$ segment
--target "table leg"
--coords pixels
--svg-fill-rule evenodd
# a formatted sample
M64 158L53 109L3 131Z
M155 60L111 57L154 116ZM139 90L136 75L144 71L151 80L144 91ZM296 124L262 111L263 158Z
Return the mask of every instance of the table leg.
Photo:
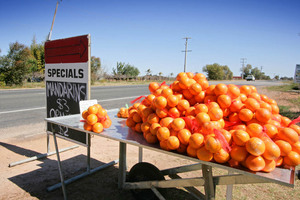
M202 165L202 171L203 177L205 181L204 185L205 193L205 199L211 200L215 199L215 186L213 182L212 167L207 165Z
M64 179L62 171L61 163L59 153L57 142L56 135L54 132L53 135L55 146L57 156L58 164L59 172L61 180L62 187L64 199L66 200L67 198L66 188L65 186Z
M118 188L121 189L122 189L124 184L126 180L126 143L120 142L119 145L119 171L118 184Z
M226 200L231 200L232 198L233 185L231 184L232 185L227 185L226 194ZM229 175L235 174L233 172L229 170L228 172L228 176Z
M139 147L139 161L137 162L142 162L143 158L143 148L141 147Z
M90 156L91 152L90 151L91 143L90 134L87 134L87 171L89 174L91 169L90 164Z

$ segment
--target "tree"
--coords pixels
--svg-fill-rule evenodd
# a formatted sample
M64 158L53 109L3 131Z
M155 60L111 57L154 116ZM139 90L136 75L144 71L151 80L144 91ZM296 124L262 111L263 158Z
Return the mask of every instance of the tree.
M221 80L232 79L233 74L229 68L229 67L225 65L225 66L220 65L217 63L215 63L211 65L207 65L203 67L203 72L205 72L207 73L207 77L211 80Z
M45 68L44 45L43 41L41 44L37 44L35 36L33 36L32 42L30 46L31 55L32 57L30 63L35 71L33 72L39 72L40 76L43 76Z
M136 77L138 76L140 72L139 72L138 68L135 67L128 64L123 63L119 62L117 62L117 64L116 68L113 68L113 73L115 76L119 76L124 75L127 77Z
M101 62L99 57L92 56L91 59L91 80L92 84L97 80L99 76L99 72L101 72Z
M251 64L247 64L245 68L244 66L244 70L242 67L241 71L244 78L244 79L249 75L251 75L252 65Z
M147 69L146 71L146 75L149 76L151 76L152 71L150 70L152 69Z
M15 84L18 85L22 85L25 77L30 71L29 66L28 68L27 62L30 57L30 52L29 48L24 45L17 42L10 44L8 55L1 57L0 64L0 72L2 81L4 81L6 85L11 85Z

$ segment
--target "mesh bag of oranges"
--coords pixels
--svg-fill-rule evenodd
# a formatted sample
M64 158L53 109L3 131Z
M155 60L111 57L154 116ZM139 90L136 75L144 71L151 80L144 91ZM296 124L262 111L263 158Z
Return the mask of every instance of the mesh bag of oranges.
M117 115L118 118L128 118L129 114L128 112L128 108L122 107L121 107L118 112Z
M176 80L169 86L164 83L150 82L149 87L150 95L139 98L140 102L132 101L133 105L128 110L128 117L126 121L126 125L138 133L143 134L143 136L148 143L158 143L162 149L169 151L176 151L201 160L227 164L233 167L245 167L252 171L259 171L270 172L279 166L288 168L296 166L300 163L300 144L299 140L300 128L296 123L300 121L300 118L292 121L290 119L279 114L279 108L275 100L270 98L263 94L259 94L254 86L248 85L238 86L231 84L226 85L222 83L215 85L210 85L204 75L200 73L194 74L190 72L186 73L182 72L177 75Z
M90 106L86 111L85 109L82 113L82 116L84 124L83 128L86 130L95 132L96 133L101 133L105 128L109 128L111 126L112 122L110 118L107 114L107 113L106 109L102 108L103 107L99 104L97 104Z

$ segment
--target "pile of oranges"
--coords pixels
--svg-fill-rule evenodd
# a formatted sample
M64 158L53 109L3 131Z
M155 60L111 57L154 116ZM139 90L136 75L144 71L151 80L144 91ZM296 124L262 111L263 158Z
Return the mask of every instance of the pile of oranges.
M128 108L122 107L118 110L120 111L117 113L117 117L120 118L128 118L129 114L128 113Z
M99 104L95 104L95 105L89 107L88 109L83 111L82 113L82 117L84 120L84 124L83 128L86 130L95 132L96 133L100 133L105 129L103 128L108 128L111 126L112 122L110 118L107 114L107 113L106 109L102 108L103 107Z
M201 160L227 164L233 167L243 166L252 171L259 171L270 172L278 166L287 167L297 166L300 162L300 143L299 139L300 131L300 127L292 123L290 119L279 114L279 108L275 100L267 97L266 95L258 94L257 90L254 86L246 85L239 87L232 84L226 85L222 83L215 85L210 85L204 75L200 73L194 74L190 72L185 73L181 72L177 76L175 81L169 86L164 83L160 84L153 82L149 84L149 90L151 94L147 96L139 103L134 103L128 110L129 115L126 121L126 125L135 131L143 134L143 136L148 143L158 143L162 149L169 151L176 151Z

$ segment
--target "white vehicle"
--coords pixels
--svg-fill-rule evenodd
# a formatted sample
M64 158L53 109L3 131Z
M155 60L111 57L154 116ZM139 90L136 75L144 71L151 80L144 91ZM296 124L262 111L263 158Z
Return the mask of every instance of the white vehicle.
M248 75L246 78L247 81L255 81L255 77L252 75Z

